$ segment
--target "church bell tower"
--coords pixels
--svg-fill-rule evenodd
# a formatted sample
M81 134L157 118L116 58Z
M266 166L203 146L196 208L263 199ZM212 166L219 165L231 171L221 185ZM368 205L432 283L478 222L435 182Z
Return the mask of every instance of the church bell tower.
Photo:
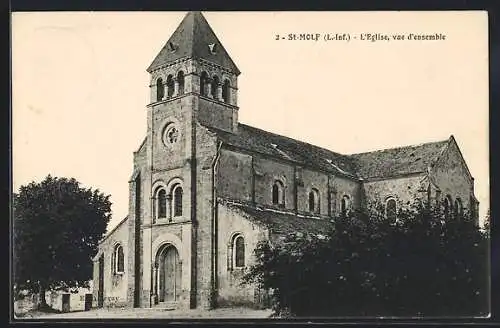
M223 131L227 133L236 133L238 127L237 78L240 72L203 16L200 12L189 12L185 17L147 69L150 76L150 100L147 106L147 137L141 155L137 155L141 166L142 206L135 217L143 228L130 234L136 242L135 246L131 244L131 249L142 249L141 255L136 255L131 263L141 267L134 276L141 276L141 280L133 285L136 291L141 289L140 306L153 305L169 298L164 294L166 281L175 281L176 285L174 299L177 304L187 304L192 308L210 308L215 298L214 240L216 234L214 230L211 206L214 202L212 185L213 171L206 168L216 152L216 143L212 131ZM166 260L156 246L160 244L175 248L178 261L174 266L180 269L179 276L165 281L162 269Z
M195 95L198 99L197 113L196 117L200 123L208 127L234 133L238 125L237 84L237 78L240 72L215 34L204 17L200 12L189 12L185 17L148 68L147 70L151 76L150 88L151 92L150 107L157 107L186 96Z

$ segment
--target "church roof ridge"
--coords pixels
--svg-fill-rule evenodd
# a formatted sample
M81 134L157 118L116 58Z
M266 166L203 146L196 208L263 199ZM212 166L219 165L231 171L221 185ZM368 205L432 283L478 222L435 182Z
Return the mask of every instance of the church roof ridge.
M374 153L390 151L401 150L420 147L425 146L423 147L433 144L444 144L448 143L450 139L446 139L434 140L432 141L424 142L416 144L411 144L399 146L389 147L390 148L377 149L363 152L346 154L346 156L355 156Z

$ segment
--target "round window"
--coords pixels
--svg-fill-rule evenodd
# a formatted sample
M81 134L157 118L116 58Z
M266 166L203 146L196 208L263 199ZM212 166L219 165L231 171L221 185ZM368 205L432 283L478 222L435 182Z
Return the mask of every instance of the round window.
M178 129L174 124L170 124L164 129L163 140L164 144L168 146L174 144L178 141L179 137L179 133L180 134Z

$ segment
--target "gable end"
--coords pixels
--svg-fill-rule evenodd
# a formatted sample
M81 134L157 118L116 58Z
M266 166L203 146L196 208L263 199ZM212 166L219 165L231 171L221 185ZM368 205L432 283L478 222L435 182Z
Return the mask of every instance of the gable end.
M469 169L461 151L453 135L450 136L447 146L443 149L443 150L437 157L435 161L430 165L430 169L440 164L441 160L444 158L444 154L445 154L450 151L456 151L458 155L458 157L462 166L465 170L467 178L468 178L470 183L473 184L474 180L474 179Z

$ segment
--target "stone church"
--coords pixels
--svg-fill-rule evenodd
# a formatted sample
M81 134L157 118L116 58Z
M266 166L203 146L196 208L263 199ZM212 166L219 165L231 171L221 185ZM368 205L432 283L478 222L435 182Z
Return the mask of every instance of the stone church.
M262 302L262 294L258 289L238 285L244 268L252 264L254 249L258 241L297 231L325 232L332 219L340 213L365 206L369 200L384 204L387 218L392 219L396 211L416 199L434 201L443 206L448 216L467 210L477 216L478 202L474 195L474 182L453 136L441 141L364 153L344 155L238 122L238 82L239 70L201 13L189 12L148 68L150 75L150 103L147 107L147 136L134 154L134 168L129 183L129 214L100 243L98 252L94 258L94 307L114 306L174 308L209 308Z

